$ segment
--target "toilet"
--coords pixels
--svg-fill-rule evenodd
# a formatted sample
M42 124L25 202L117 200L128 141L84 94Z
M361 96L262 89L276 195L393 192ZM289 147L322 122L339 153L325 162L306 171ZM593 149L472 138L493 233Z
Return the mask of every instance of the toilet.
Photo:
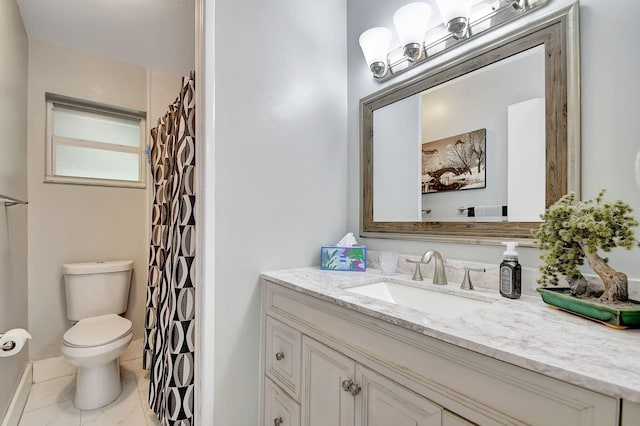
M133 261L112 261L63 264L62 269L64 275L67 309L67 317L75 324L63 335L62 353L66 360L76 368L76 385L74 404L78 409L89 410L104 406L115 400L122 392L119 368L119 357L133 339L133 330L131 321L119 315L125 312L127 308Z

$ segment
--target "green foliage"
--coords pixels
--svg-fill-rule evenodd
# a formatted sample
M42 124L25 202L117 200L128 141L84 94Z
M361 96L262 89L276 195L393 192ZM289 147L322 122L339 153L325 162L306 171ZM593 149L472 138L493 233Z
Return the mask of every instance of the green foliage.
M540 217L545 221L534 234L540 249L545 251L540 257L544 263L540 268L541 276L538 282L543 285L558 283L558 273L571 280L583 277L577 267L584 264L585 254L596 254L599 249L609 253L612 248L619 247L630 249L640 244L635 238L633 229L639 222L631 215L632 209L627 203L619 200L614 203L603 202L604 189L593 199L577 203L575 193L565 195L547 209Z

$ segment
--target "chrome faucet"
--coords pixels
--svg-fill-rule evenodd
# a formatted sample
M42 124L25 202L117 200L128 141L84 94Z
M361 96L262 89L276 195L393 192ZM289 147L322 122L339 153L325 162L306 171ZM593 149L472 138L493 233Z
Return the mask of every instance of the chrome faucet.
M434 269L434 274L432 283L438 285L447 285L448 283L445 270L444 260L442 256L438 251L431 250L424 253L419 261L407 260L408 262L416 264L416 268L412 279L416 281L424 281L420 267L421 264L428 264L432 258L435 258Z

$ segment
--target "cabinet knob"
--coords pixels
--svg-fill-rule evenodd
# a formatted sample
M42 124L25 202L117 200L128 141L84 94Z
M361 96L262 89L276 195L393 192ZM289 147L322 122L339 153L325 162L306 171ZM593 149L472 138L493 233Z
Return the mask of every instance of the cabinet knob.
M342 387L345 392L349 392L350 394L354 396L358 395L361 391L361 386L359 385L354 383L352 379L347 379L349 380L344 380L342 383Z
M274 419L274 426L281 426L283 423L283 419L280 417Z
M285 356L284 352L277 352L275 355L276 360L279 361L285 358Z

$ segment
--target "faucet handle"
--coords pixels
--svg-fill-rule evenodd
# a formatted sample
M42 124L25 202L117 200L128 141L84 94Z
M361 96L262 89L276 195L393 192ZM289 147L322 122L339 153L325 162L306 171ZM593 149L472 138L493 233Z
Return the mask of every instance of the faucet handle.
M464 269L464 277L460 287L461 289L470 290L474 290L474 288L471 281L470 275L470 271L484 272L487 270L484 268L472 268L465 266Z
M423 281L423 277L421 272L420 265L422 264L422 260L418 261L410 259L406 259L406 262L415 264L416 265L412 280L417 281Z

